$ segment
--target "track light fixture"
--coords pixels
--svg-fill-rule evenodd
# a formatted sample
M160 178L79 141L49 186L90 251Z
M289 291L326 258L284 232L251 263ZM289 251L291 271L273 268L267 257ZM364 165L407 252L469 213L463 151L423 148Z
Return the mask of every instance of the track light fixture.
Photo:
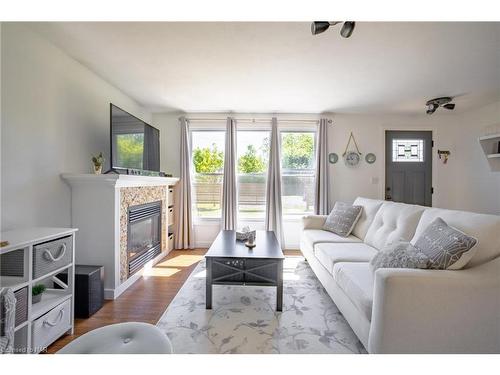
M426 113L430 115L434 113L440 106L449 110L453 110L455 108L455 104L450 102L454 99L450 97L442 97L438 98L432 99L426 102Z
M334 26L338 24L342 23L342 21L314 21L311 25L311 31L312 35L316 35L322 33L327 30L330 26ZM340 32L341 36L345 38L349 38L352 34L355 27L355 22L351 21L345 21L342 27Z

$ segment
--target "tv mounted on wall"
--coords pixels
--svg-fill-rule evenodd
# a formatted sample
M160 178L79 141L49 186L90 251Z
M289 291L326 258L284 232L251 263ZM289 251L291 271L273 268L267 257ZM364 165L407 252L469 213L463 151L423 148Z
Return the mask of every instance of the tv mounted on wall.
M160 166L159 130L127 112L116 106L110 103L110 132L111 172L139 174L130 171L143 171L160 172Z

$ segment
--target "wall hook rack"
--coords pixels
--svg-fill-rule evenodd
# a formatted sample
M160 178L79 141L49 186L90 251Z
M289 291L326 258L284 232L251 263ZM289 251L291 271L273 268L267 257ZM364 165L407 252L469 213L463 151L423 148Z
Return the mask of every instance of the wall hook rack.
M443 161L443 164L446 164L450 155L451 154L449 150L439 150L437 151L439 159Z

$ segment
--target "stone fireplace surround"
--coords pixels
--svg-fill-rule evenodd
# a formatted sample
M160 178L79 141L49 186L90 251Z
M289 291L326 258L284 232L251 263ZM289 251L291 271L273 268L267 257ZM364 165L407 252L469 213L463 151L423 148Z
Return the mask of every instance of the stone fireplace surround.
M162 202L161 222L162 224L161 248L162 252L168 250L166 245L168 233L167 230L167 198L168 186L142 186L138 187L128 187L120 188L120 279L122 283L126 281L128 277L128 256L127 252L128 236L128 211L129 207L158 201Z
M144 268L149 267L163 258L169 251L167 244L169 222L167 213L169 205L168 198L168 188L177 184L178 178L140 176L118 175L63 174L62 178L71 186L72 214L72 227L79 228L75 257L77 264L98 265L103 265L105 270L105 299L115 299L137 280L142 276L142 270L128 277L127 264L127 241L128 207L156 201L162 201L162 229L161 254L146 264Z

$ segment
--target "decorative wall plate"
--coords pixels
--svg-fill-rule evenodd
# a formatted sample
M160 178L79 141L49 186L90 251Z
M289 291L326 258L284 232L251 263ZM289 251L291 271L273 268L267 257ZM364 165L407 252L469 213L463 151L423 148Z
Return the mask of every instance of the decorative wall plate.
M373 164L376 160L376 155L372 153L368 153L365 157L365 161L370 164Z
M346 153L345 158L345 164L350 167L353 167L358 165L360 161L360 154L354 151L350 151Z
M328 157L329 159L329 163L333 164L337 163L338 159L338 155L335 153L330 153Z

